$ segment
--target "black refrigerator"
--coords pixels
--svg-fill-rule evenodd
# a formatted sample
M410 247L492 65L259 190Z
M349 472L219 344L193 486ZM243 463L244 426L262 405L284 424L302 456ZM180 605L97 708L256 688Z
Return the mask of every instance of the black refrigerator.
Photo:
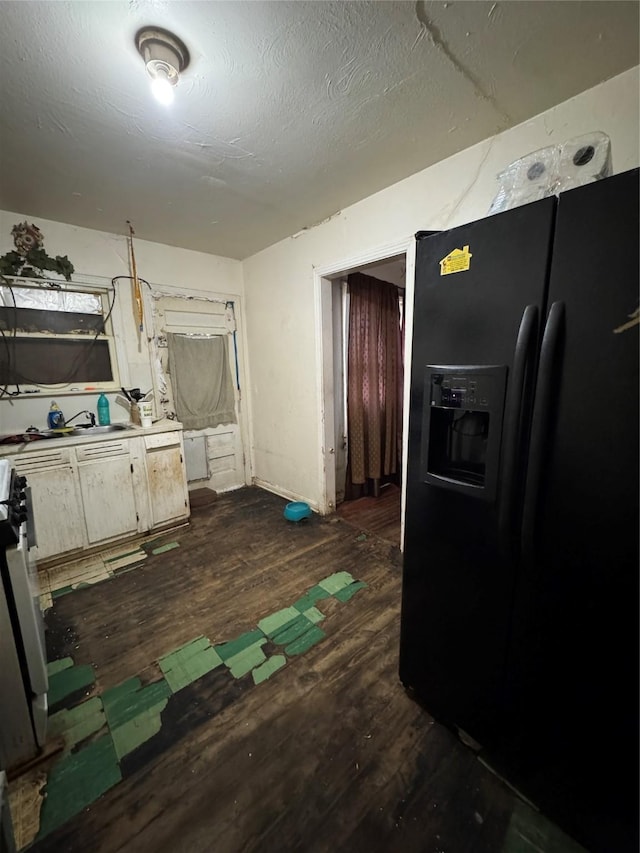
M444 232L417 234L399 678L407 690L436 718L481 750L490 765L591 851L637 850L638 738L638 499L639 227L638 169Z

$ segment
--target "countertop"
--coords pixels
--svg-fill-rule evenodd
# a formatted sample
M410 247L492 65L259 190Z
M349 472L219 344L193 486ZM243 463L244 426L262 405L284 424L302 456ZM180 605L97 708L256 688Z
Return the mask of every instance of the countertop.
M61 446L71 446L98 442L119 440L169 431L183 430L182 424L178 421L165 418L154 422L151 427L144 428L133 424L126 424L126 429L94 435L64 435L19 443L0 444L0 456L16 456L23 453L36 452Z

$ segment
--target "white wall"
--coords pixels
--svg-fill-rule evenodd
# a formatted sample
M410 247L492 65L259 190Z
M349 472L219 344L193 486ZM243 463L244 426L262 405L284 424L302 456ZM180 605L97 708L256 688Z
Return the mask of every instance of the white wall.
M249 384L244 380L243 409L250 412L252 467L255 478L279 491L317 503L321 502L318 426L320 417L313 270L406 238L421 229L442 229L484 216L496 191L495 176L507 163L532 150L593 130L603 130L611 136L614 171L621 172L639 165L639 71L636 67L504 133L453 156L342 211L323 224L307 229L241 262L217 256L136 240L138 275L155 284L234 298L246 335L242 335L241 370L245 375L247 347L251 358ZM48 254L67 254L79 273L110 278L129 274L125 237L39 219L35 222L43 231ZM133 318L130 287L123 283L115 310L121 312L126 360L124 382L130 386L151 387L151 373L146 345L139 341ZM0 433L24 429L29 425L44 426L51 396L43 394L36 399L0 400ZM11 248L11 225L31 216L0 210L0 255ZM64 397L64 411L68 417L80 408L95 408L93 397ZM112 419L125 419L124 411L118 417L112 404Z
M421 229L444 229L485 216L496 191L495 175L513 160L536 149L594 130L602 130L611 137L614 172L622 172L639 165L639 68L634 68L506 132L467 149L340 212L330 220L269 247L244 262L247 332L250 348L250 375L253 470L255 478L280 492L305 499L316 505L321 501L318 426L320 417L313 280L313 267L326 266L407 237Z
M185 290L205 292L210 296L227 297L236 302L236 314L240 331L239 338L243 342L243 278L241 261L135 239L135 250L138 275L153 285L175 288L178 293ZM0 255L12 249L11 227L22 220L34 221L43 232L45 249L50 256L67 255L73 264L79 279L84 275L104 277L107 281L116 276L130 274L126 237L32 217L18 212L0 211ZM121 347L125 363L120 365L122 383L127 387L140 387L146 390L152 387L151 369L147 340L139 336L133 312L131 283L122 279L117 285L117 297L114 309L114 326L121 328ZM23 430L32 425L44 429L50 401L57 396L43 392L26 398L0 400L0 434ZM66 418L85 408L96 411L97 393L78 395L66 395L58 400ZM126 410L115 404L115 394L109 394L112 421L124 421L128 419ZM243 374L245 352L240 351L240 366Z

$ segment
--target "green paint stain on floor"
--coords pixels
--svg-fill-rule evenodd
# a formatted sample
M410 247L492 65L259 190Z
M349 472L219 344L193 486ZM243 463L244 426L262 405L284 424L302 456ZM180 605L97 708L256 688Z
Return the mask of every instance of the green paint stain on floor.
M159 732L162 724L161 713L167 705L168 699L166 698L161 701L147 708L133 718L112 730L112 735L116 753L119 760Z
M69 750L92 734L98 731L106 724L106 720L101 699L97 697L93 697L69 710L65 709L50 716L48 720L48 735L52 737L63 736L65 743L65 751Z
M61 597L72 592L73 592L73 586L69 585L62 587L52 591L51 594L53 599Z
M241 678L251 672L254 684L259 685L285 666L288 658L304 653L327 636L316 624L327 617L314 605L332 596L345 603L367 584L355 580L348 572L336 572L312 587L290 607L282 609L260 620L259 627L228 642L212 646L209 639L202 636L160 658L158 662L165 679L143 686L140 678L134 677L104 692L102 698L94 697L69 710L63 710L51 716L49 723L50 735L65 737L66 751L49 773L38 838L42 838L80 812L122 779L118 761L161 731L163 712L171 695L224 663L235 678ZM48 663L50 683L49 702L52 706L71 693L94 683L95 675L91 665L74 666L72 657ZM110 732L74 752L70 751L104 726L106 721ZM268 638L284 648L284 654L276 654L267 659L262 647L268 642ZM161 554L179 547L179 543L171 542L153 548L152 554ZM529 853L530 847L507 846L506 841L502 853ZM554 847L549 853L583 853L580 847ZM110 558L107 563L146 553L138 549ZM526 839L521 826L513 822L512 839ZM73 587L69 586L53 592L54 598L71 591ZM115 572L129 571L134 567L115 567ZM145 543L147 549L159 540Z
M235 639L228 642L214 646L216 651L224 662L228 662L227 661L258 641L266 639L264 633L259 629L244 633Z
M315 605L319 601L330 597L331 593L317 584L315 586L309 589L308 592L294 603L293 607L300 612L304 612Z
M108 734L75 753L69 753L54 765L48 777L46 788L46 794L42 807L38 838L42 838L80 812L122 779L117 757L112 739Z
M332 595L336 593L339 590L353 583L354 579L349 572L337 572L320 581L318 585Z
M278 645L286 645L290 643L307 632L312 624L303 614L299 614L296 619L286 625L279 631L272 636L273 642Z
M315 624L322 621L327 617L322 612L315 607L311 607L303 612L303 614L311 623Z
M120 759L160 731L161 725L161 712L165 708L171 692L169 685L164 679L142 687L140 679L136 677L128 680L119 685L104 692L102 698L117 757Z
M264 618L258 622L258 626L267 636L272 637L285 626L289 624L299 617L299 611L294 607L289 607L278 611Z
M120 560L126 557L134 556L141 556L146 557L146 553L144 552L139 547L129 551L123 552L103 560L104 563L107 564Z
M305 634L295 640L284 649L285 654L289 656L294 656L305 652L314 645L326 637L325 633L314 624Z
M201 635L176 649L159 659L159 663L166 662L170 662L176 659L187 659L197 654L211 645L210 640L206 637Z
M162 544L166 544L166 537L170 534L166 533L162 536L158 536L151 539L145 541L140 544L140 548L146 551L150 551L154 548L158 547Z
M112 732L146 711L167 699L171 693L168 683L163 679L143 687L139 678L135 677L130 679L115 687L105 691L102 695L102 699L109 726Z
M254 668L266 661L266 657L261 647L268 641L264 636L262 639L244 649L232 657L228 658L225 662L234 678L241 678Z
M94 683L95 679L95 674L93 668L89 665L75 666L67 667L49 677L48 703L50 708L54 706L68 695L82 688L88 687Z
M266 662L252 671L253 680L256 686L271 677L274 673L286 665L286 657L283 655L274 655L265 661Z
M206 637L199 637L160 659L159 663L173 694L223 663L222 659Z
M169 551L179 547L179 543L175 542L172 542L155 548L150 551L154 555L158 555Z
M65 658L49 662L47 665L47 671L49 676L55 675L65 669L72 667L74 664L72 657L65 657Z
M333 596L344 604L351 599L359 590L367 587L367 584L361 581L356 581L348 586L336 591Z

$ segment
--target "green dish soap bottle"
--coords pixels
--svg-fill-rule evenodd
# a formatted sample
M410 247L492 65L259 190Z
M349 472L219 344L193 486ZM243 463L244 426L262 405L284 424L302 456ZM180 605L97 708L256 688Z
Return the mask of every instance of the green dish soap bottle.
M98 399L97 405L98 421L99 425L109 425L110 421L109 402L105 394L103 392Z

